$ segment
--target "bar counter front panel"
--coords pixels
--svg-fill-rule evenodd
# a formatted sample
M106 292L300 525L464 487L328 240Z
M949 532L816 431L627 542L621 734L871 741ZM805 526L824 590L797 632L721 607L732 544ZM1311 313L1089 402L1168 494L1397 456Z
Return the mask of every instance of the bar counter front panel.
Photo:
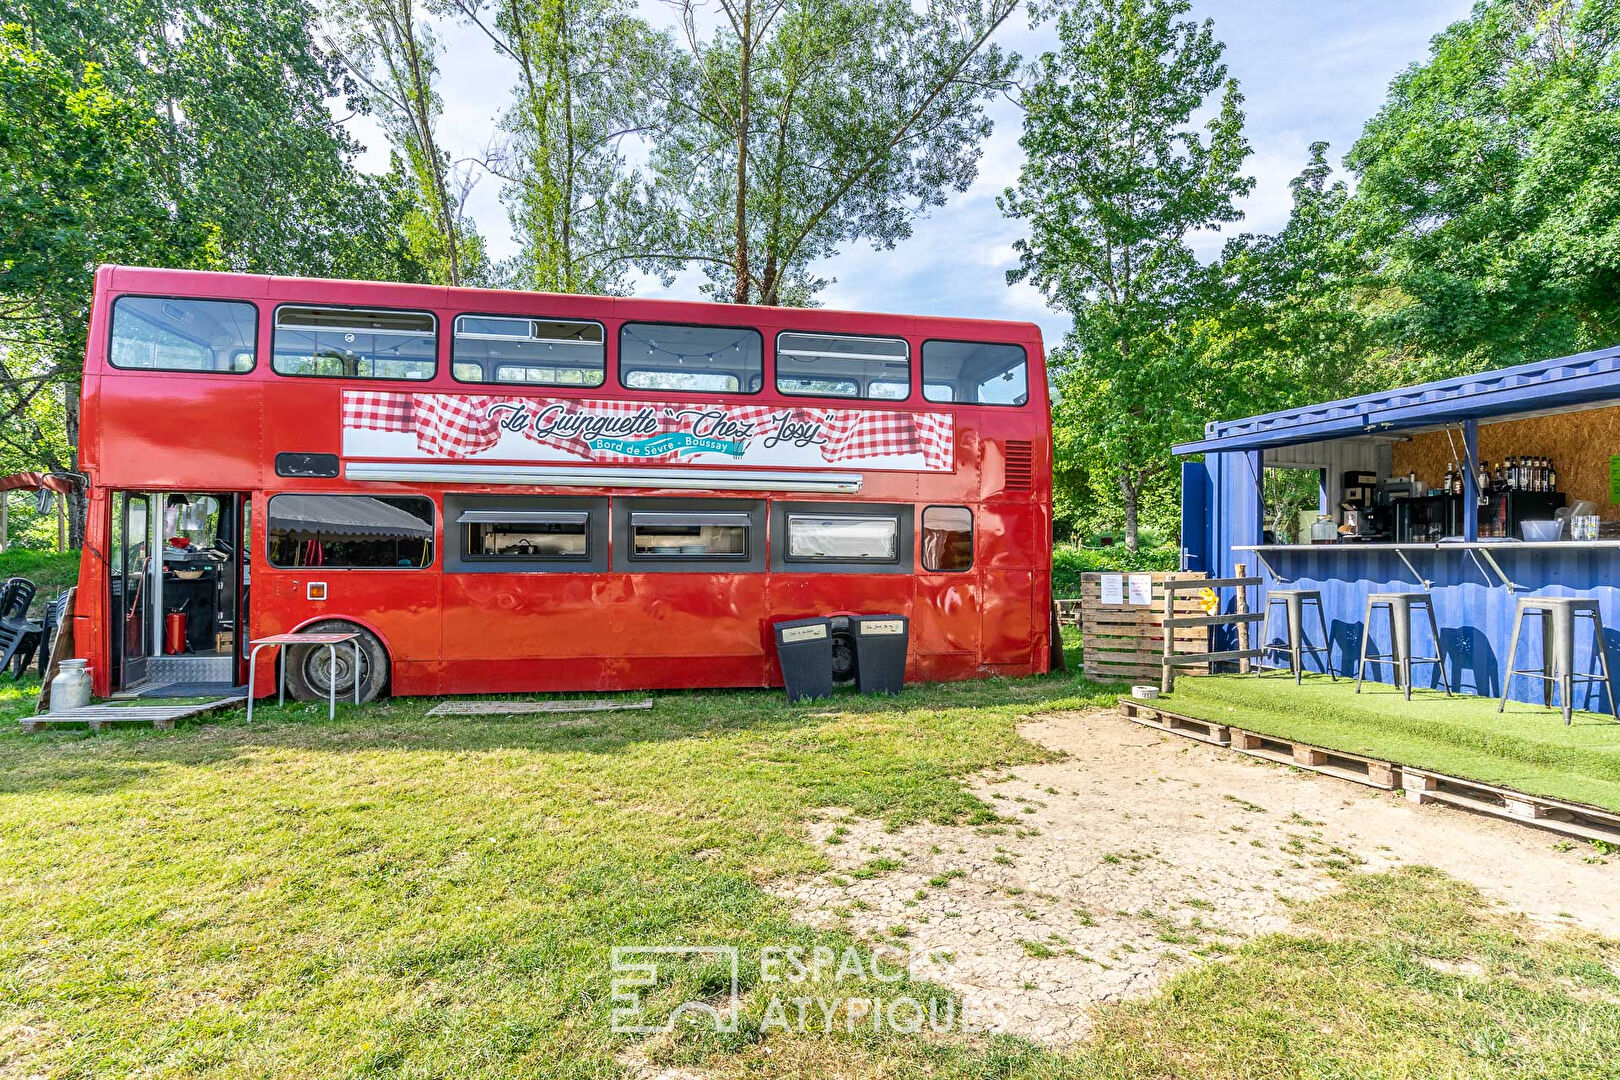
M1332 662L1340 675L1354 678L1368 593L1422 590L1418 575L1429 581L1452 691L1500 697L1517 598L1530 594L1591 596L1599 601L1610 668L1620 679L1620 540L1537 542L1488 542L1354 543L1278 545L1232 545L1232 563L1245 562L1264 579L1259 604L1268 589L1319 589L1332 640ZM1527 615L1514 667L1533 668L1541 664L1540 618ZM1576 626L1577 673L1597 673L1589 619L1578 619ZM1606 713L1608 704L1599 683L1576 685L1575 707ZM1543 684L1531 678L1514 677L1510 698L1542 704ZM1385 613L1375 616L1371 652L1386 653L1391 650ZM1414 651L1427 656L1429 634L1425 619L1417 619L1413 631ZM1414 686L1439 686L1439 673L1427 664L1414 672ZM1393 682L1392 668L1368 664L1368 681ZM1319 635L1313 620L1307 619L1307 636ZM1272 655L1267 663L1287 662L1284 655ZM1283 618L1279 607L1276 624L1280 633Z

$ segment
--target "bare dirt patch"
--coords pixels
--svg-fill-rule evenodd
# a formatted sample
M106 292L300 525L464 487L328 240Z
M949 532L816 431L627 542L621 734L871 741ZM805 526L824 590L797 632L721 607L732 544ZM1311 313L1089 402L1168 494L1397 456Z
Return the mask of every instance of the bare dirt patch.
M834 926L907 950L919 958L915 972L959 992L969 1021L1051 1042L1069 1042L1086 1035L1092 1005L1146 994L1183 966L1219 957L1244 939L1289 926L1289 904L1332 890L1335 869L1430 865L1450 873L1547 927L1577 925L1620 937L1620 898L1613 890L1620 861L1545 832L1438 806L1415 807L1399 797L1156 732L1100 711L1046 717L1020 729L1025 738L1068 754L1067 759L974 777L970 788L999 812L1001 823L975 827L920 825L889 834L879 823L830 810L811 829L835 868L826 874L777 886L811 925Z

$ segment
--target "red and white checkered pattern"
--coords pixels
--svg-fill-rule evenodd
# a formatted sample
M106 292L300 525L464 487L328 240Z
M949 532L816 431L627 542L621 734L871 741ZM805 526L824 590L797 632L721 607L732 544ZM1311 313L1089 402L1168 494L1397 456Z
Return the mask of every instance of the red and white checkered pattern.
M344 429L413 433L420 452L437 457L465 458L489 451L500 442L499 414L491 416L491 406L501 404L527 409L531 417L551 405L562 405L570 413L631 417L651 405L657 412L661 433L691 431L694 417L676 418L676 413L722 410L730 421L756 424L755 440L765 437L783 417L798 423L821 423L826 442L818 447L823 460L831 464L921 453L927 471L949 471L953 466L954 430L950 414L827 408L673 404L612 400L540 399L487 395L346 391L343 398ZM536 437L529 427L523 434L537 442L589 462L649 464L681 459L674 451L659 457L635 457L589 447L580 437L556 435Z

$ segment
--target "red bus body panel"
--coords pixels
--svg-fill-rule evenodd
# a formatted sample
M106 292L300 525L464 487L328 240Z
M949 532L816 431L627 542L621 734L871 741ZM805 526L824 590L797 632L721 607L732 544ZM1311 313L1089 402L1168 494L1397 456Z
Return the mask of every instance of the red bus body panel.
M1051 545L1051 440L1044 357L1038 328L1031 324L876 314L110 267L99 270L83 381L80 460L91 488L75 625L77 654L90 661L95 692L109 693L111 494L118 491L236 492L251 498L251 635L258 638L333 617L353 621L374 631L390 653L395 694L644 689L780 685L770 628L775 621L814 615L900 613L911 618L907 678L926 681L1043 672L1048 666ZM452 379L449 358L454 318L469 313L598 321L605 329L607 374L604 385L586 390L549 386L531 391L538 397L647 402L710 397L700 393L633 390L618 385L617 330L627 320L756 328L764 338L764 389L755 395L712 395L749 404L949 413L955 422L954 455L949 472L861 469L859 495L352 481L278 478L273 463L278 451L344 455L344 390L525 394L521 385L477 386ZM974 514L974 563L967 572L927 572L915 550L912 573L449 572L445 568L446 494L729 497L742 499L912 504L968 506ZM435 555L427 569L278 569L267 564L267 499L285 492L427 496L435 502ZM433 379L399 381L282 376L271 369L274 310L285 302L430 311L438 318L438 367ZM248 300L258 307L257 363L245 374L117 369L108 362L112 302L122 296ZM903 337L911 344L912 395L901 402L783 396L775 391L775 336L782 330ZM931 338L1021 345L1029 356L1028 401L1024 406L955 405L922 400L921 345ZM1029 475L1009 487L1004 468L1008 443L1022 444L1032 463ZM304 598L310 579L327 583L326 600ZM691 465L689 472L725 476L728 466ZM257 693L273 692L273 676L262 670Z

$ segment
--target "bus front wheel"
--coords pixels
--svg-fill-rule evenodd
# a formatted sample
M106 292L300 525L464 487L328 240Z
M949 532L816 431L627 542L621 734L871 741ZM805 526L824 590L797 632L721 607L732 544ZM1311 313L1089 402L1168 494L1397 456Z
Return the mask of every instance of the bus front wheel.
M354 701L356 677L360 679L360 701L373 701L382 691L387 682L389 671L389 658L382 644L374 634L360 626L341 620L324 620L303 628L304 633L357 633L359 640L359 671L355 667L355 651L352 642L336 646L335 662L324 645L290 646L283 661L286 665L286 685L292 696L298 701L326 701L332 684L335 680L337 701Z

